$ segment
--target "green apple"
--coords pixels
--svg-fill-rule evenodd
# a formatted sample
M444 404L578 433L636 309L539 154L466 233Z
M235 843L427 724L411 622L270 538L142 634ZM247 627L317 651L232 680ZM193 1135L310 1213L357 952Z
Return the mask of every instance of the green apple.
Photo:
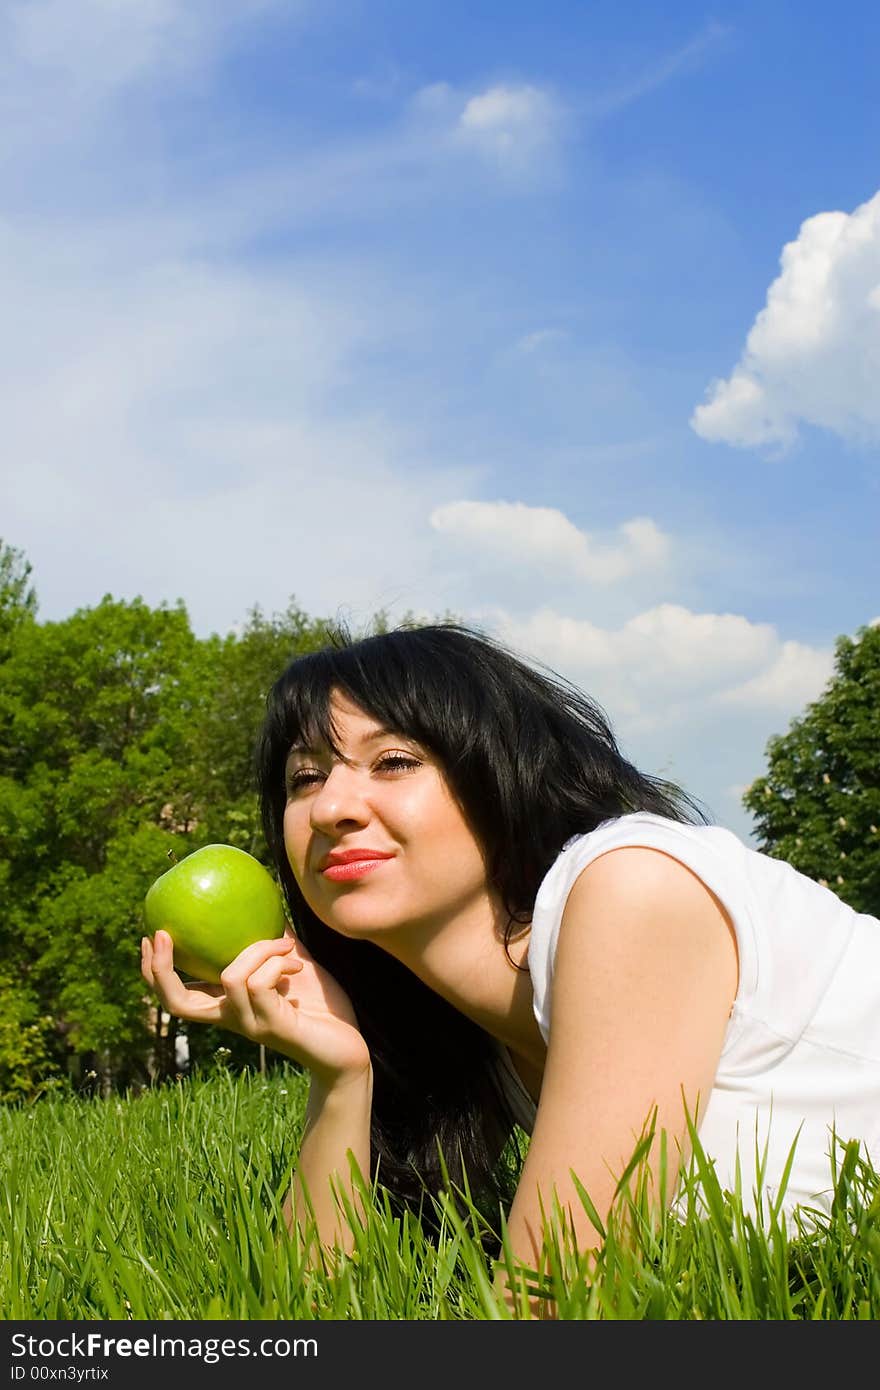
M257 941L283 936L286 920L281 892L273 876L255 857L232 845L219 843L205 846L184 857L157 878L147 892L144 902L144 920L150 936L160 929L167 931L173 939L175 968L196 979L218 983L221 971L247 946Z

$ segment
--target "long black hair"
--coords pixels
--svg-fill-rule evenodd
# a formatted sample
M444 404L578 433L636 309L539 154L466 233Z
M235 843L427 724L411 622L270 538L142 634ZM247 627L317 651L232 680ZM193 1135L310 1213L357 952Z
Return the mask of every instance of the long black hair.
M602 708L553 670L524 660L476 627L448 620L354 638L343 623L327 630L325 646L293 660L271 687L256 755L263 832L282 884L296 931L314 956L349 994L372 1058L374 1081L370 1165L384 1187L401 1201L416 1203L445 1186L440 1153L454 1187L466 1181L474 1199L509 1202L516 1177L498 1161L515 1123L498 1081L498 1045L476 1024L445 1001L391 955L372 942L348 939L325 925L309 908L294 878L284 847L285 764L293 742L319 742L338 753L330 710L330 694L337 689L384 726L420 743L437 757L452 792L484 853L489 884L496 890L508 916L505 945L530 922L538 887L566 840L611 818L641 809L683 822L707 822L700 805L675 784L641 772L622 755Z

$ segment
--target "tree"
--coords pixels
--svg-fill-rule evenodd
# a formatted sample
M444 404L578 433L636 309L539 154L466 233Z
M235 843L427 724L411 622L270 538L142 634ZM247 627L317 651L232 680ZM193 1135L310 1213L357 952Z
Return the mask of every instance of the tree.
M175 1019L164 1023L139 974L139 941L143 931L143 901L150 884L177 859L210 842L236 843L267 863L259 817L253 753L270 685L293 658L324 645L329 622L309 619L292 600L284 613L268 618L255 606L240 633L196 639L183 603L152 609L139 598L126 603L108 595L94 608L79 610L63 621L39 623L28 563L19 552L0 543L0 959L0 1099L35 1097L67 1075L76 1082L92 1070L102 1092L156 1075L174 1070ZM189 1032L192 1058L204 1063L222 1044L233 1065L256 1064L259 1049L247 1040L207 1026ZM387 630L385 614L378 614L371 630Z
M787 734L772 738L767 745L768 771L751 785L742 801L755 818L760 848L826 885L858 911L880 916L880 622L860 628L854 638L839 636L835 645L835 673L821 696L791 725Z
M221 639L215 635L202 644L196 661L202 700L190 779L196 800L200 844L222 840L236 845L264 860L265 849L258 821L254 758L255 741L265 711L268 689L293 658L317 649L325 639L326 621L310 619L291 599L285 611L267 618L258 605L253 606L241 631ZM185 808L173 808L178 824Z
M0 943L4 965L0 969L0 1101L31 1098L51 1083L52 1061L50 1045L52 1018L41 1013L39 998L29 984L23 953L13 937L4 940L3 924L0 920ZM32 568L24 553L0 539L0 730L2 726L7 687L6 668L15 650L34 623L37 610L36 592L30 581ZM4 904L7 918L12 876L10 864L3 856L0 838L0 899ZM0 828L3 824L5 804L9 802L11 789L0 776Z
M37 609L36 591L30 583L32 567L22 552L10 546L0 536L0 663L7 658L21 626L35 618Z
M5 907L0 922L0 954L20 994L19 1009L41 1033L31 1049L34 1058L50 1054L59 1073L93 1052L107 1076L145 1056L143 987L138 968L141 904L148 885L167 865L167 838L162 828L162 810L170 797L179 796L176 780L192 763L190 743L198 728L198 690L189 677L196 645L184 607L151 609L139 599L124 604L110 598L61 622L21 624L0 673L0 881Z

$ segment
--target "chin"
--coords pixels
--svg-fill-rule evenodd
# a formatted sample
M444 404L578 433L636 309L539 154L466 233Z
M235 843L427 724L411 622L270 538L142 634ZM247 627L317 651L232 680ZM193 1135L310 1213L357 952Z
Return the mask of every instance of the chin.
M350 939L366 939L378 938L389 931L393 925L386 918L379 922L373 920L340 914L336 912L331 912L322 918L326 925L339 934Z

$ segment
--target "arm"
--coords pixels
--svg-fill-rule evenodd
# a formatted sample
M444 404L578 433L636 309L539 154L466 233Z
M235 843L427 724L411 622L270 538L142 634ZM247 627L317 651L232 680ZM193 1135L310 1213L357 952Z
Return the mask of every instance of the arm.
M628 847L608 852L584 869L570 892L560 927L551 998L552 1024L536 1124L507 1226L516 1260L540 1271L542 1246L541 1197L549 1214L555 1194L570 1219L580 1251L598 1248L602 1237L584 1209L570 1172L573 1168L603 1221L612 1207L617 1183L656 1106L656 1138L648 1159L653 1179L648 1191L658 1204L671 1200L680 1162L688 1157L687 1115L702 1114L713 1085L738 976L735 937L730 919L711 891L681 862L650 848ZM660 1193L657 1184L661 1131L667 1134L668 1189ZM507 1275L500 1269L495 1285L507 1296Z
M353 1233L345 1215L345 1202L349 1201L362 1220L364 1216L361 1200L353 1184L349 1156L353 1157L365 1180L369 1181L372 1070L368 1069L329 1086L312 1077L298 1164L283 1209L288 1232L293 1236L298 1226L302 1235L306 1234L310 1221L314 1219L320 1247L337 1247L350 1254L354 1244Z
M291 1235L298 1225L305 1236L313 1214L319 1251L308 1250L306 1258L322 1257L324 1247L351 1250L354 1238L345 1216L345 1199L363 1216L351 1173L349 1150L365 1179L369 1179L372 1072L370 1056L348 996L294 935L250 945L222 972L218 986L202 982L184 983L173 967L173 944L168 932L157 931L154 942L145 937L142 944L142 974L166 1010L185 1020L214 1023L267 1046L297 1062L311 1073L311 1085L299 1162L284 1209L285 1222Z

